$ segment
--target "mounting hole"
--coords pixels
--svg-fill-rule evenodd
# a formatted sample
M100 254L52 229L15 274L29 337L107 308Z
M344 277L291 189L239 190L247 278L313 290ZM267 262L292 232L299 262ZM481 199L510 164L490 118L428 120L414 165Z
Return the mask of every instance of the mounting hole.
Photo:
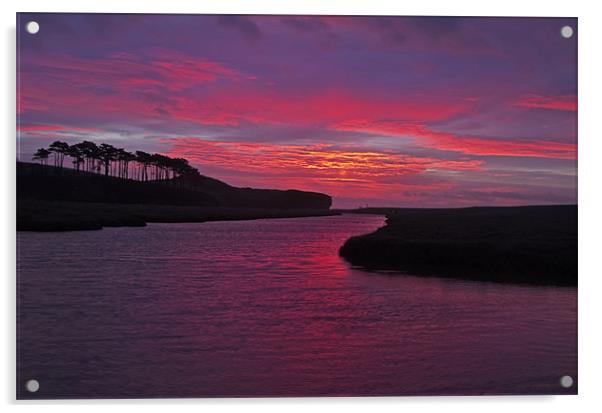
M26 24L26 31L31 34L37 34L40 28L39 24L35 21L31 21Z
M40 387L40 385L38 381L34 379L31 379L26 382L25 386L28 392L29 391L30 393L34 393L38 391Z
M561 377L560 382L561 386L565 388L569 388L573 386L573 379L571 376L567 375Z
M562 37L568 39L572 37L573 35L573 28L570 26L563 26L560 31Z

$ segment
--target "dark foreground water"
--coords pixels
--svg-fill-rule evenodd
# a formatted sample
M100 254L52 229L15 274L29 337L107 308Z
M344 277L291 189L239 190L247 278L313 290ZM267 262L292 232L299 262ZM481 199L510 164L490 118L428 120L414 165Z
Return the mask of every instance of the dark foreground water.
M336 253L348 236L369 232L384 224L383 217L362 215L192 224L152 224L145 228L117 228L83 232L18 234L18 395L22 398L384 395L576 393L576 385L567 390L559 385L561 375L577 376L577 297L575 288L518 286L371 273L349 267ZM38 393L26 393L24 383L36 378L41 384Z

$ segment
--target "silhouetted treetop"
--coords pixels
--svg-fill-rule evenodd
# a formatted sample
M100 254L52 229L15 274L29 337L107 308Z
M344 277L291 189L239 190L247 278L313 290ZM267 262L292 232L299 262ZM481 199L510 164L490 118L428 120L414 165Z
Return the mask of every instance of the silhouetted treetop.
M51 154L53 154L54 166L63 169L65 156L71 158L74 169L126 179L133 179L143 181L166 181L181 177L199 176L198 170L190 165L187 159L179 158L174 158L161 154L156 153L152 154L142 151L129 152L123 148L117 148L111 144L103 143L97 144L90 141L84 141L71 145L61 141L55 141L47 148L41 148L36 151L32 159L46 165Z

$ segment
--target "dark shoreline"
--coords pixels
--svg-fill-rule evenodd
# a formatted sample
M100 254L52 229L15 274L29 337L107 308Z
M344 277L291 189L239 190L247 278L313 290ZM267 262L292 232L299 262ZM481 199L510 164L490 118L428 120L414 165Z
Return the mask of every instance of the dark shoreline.
M121 227L125 226L138 227L144 226L148 223L193 223L203 222L306 217L340 215L340 213L332 210L306 209L273 209L193 206L170 205L126 204L79 202L47 201L31 199L17 199L17 231L60 231L99 230L105 227Z
M339 254L353 265L374 270L391 270L424 276L430 276L500 282L544 285L577 286L577 205L561 206L487 207L448 209L369 209L353 211L359 213L383 214L387 216L387 224L373 233L351 237L340 249Z

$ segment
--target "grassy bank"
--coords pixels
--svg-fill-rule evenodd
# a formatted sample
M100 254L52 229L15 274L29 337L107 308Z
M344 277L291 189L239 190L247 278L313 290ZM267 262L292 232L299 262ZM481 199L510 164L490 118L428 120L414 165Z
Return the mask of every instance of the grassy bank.
M527 207L493 207L450 209L371 209L355 211L365 213L384 213L387 217L387 225L373 233L350 238L340 249L340 255L352 264L375 269L393 269L413 274L463 278L478 280L540 284L577 285L577 206L531 206Z
M131 226L143 226L150 222L167 222L172 223L259 219L266 218L284 218L333 215L338 213L328 210L306 209L269 209L245 208L189 206L124 204L79 202L46 201L27 199L17 199L17 231L55 231L88 230L100 229L104 227Z

